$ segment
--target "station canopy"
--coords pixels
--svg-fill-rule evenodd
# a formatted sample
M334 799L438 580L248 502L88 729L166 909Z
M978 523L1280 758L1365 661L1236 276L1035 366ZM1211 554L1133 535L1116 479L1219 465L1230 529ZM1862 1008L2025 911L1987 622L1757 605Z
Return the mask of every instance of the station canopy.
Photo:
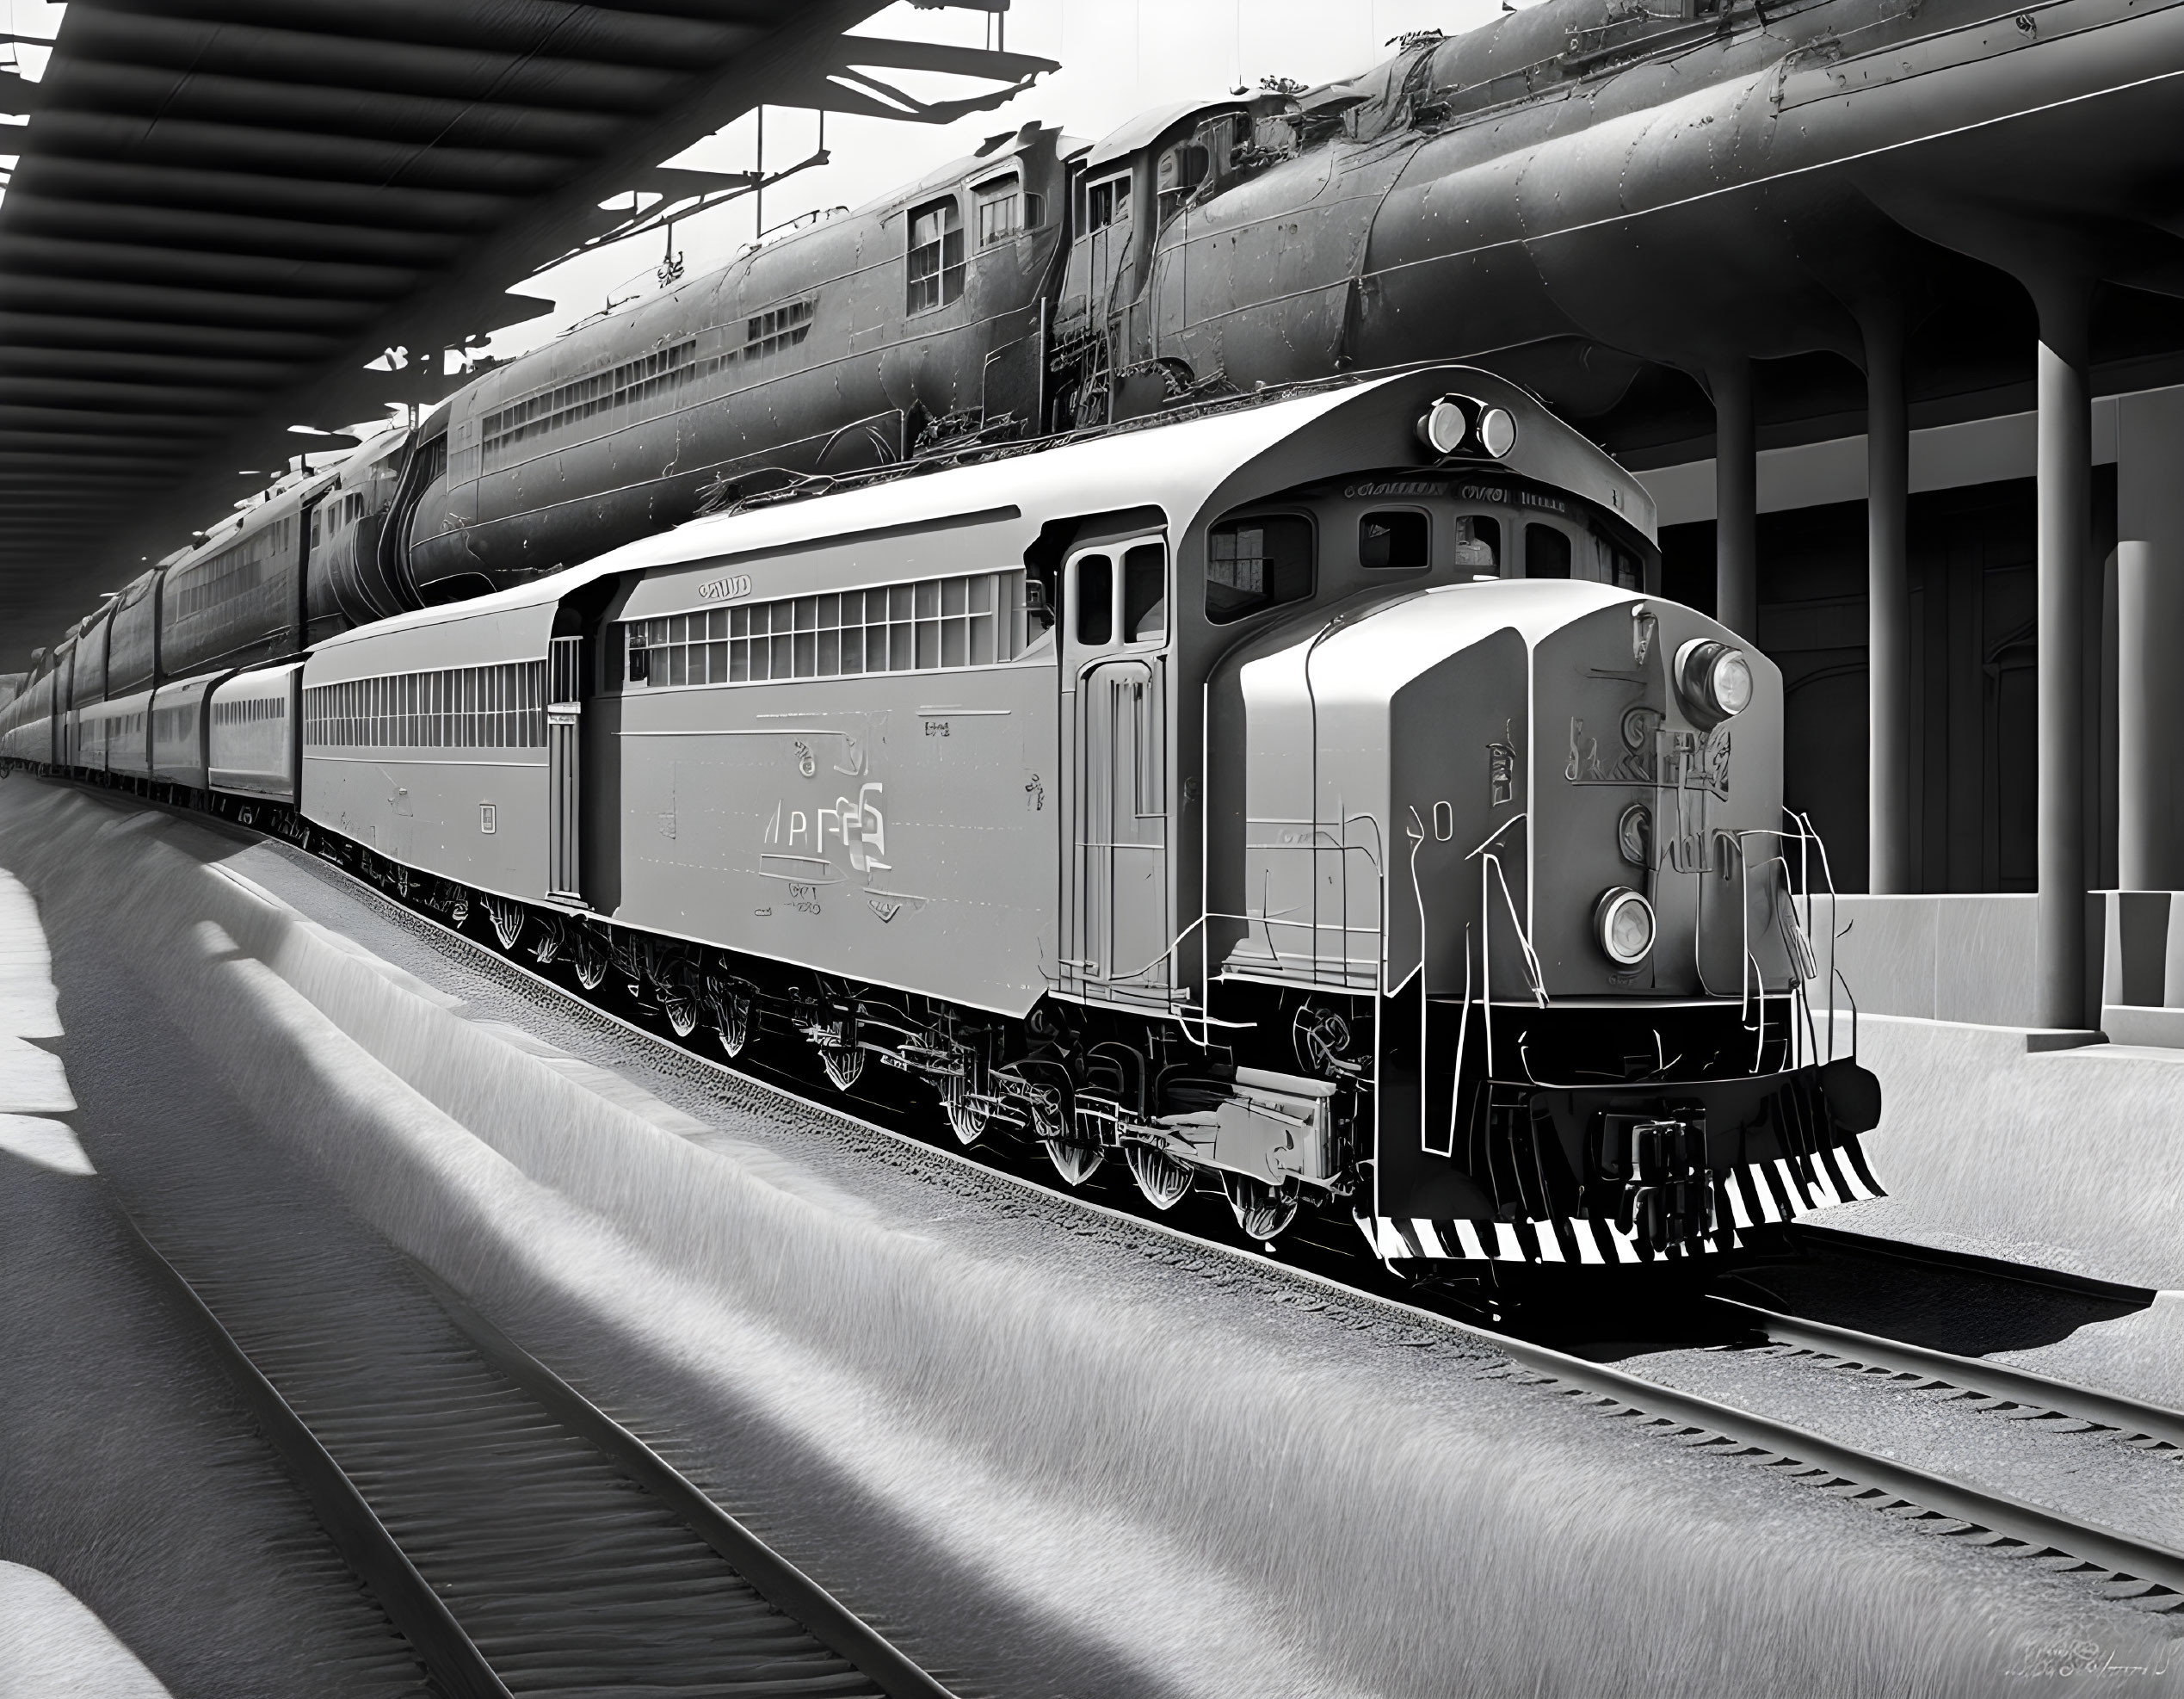
M443 351L551 309L552 302L509 292L545 265L661 215L751 189L756 175L668 170L662 164L762 103L937 122L1003 103L1052 64L1027 55L847 35L880 8L865 0L74 0L40 81L0 71L0 111L28 121L7 129L17 158L0 202L0 652L15 663L136 572L139 555L169 551L250 487L239 468L277 469L312 442L289 428L373 417L390 401L435 398ZM904 71L974 78L965 98L927 102L890 81ZM931 0L998 14L1008 0ZM398 349L408 369L367 370Z

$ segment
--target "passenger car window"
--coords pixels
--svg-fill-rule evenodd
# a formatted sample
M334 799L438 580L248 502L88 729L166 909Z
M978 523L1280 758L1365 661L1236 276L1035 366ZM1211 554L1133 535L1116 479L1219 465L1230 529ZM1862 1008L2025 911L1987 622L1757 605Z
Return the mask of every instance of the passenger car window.
M1124 641L1133 642L1160 640L1167 634L1166 554L1163 545L1148 542L1130 547L1124 558Z
M1568 534L1551 526L1535 523L1527 526L1525 540L1525 575L1530 578L1570 578L1572 552Z
M1212 527L1207 536L1206 616L1214 623L1228 622L1261 609L1308 598L1314 590L1315 538L1311 522L1299 515L1269 515L1229 522Z
M1428 516L1419 510L1400 510L1369 512L1360 521L1360 565L1368 570L1414 570L1427 567L1430 562Z
M1076 565L1077 641L1083 646L1095 646L1109 643L1113 634L1114 571L1110 557L1095 553L1080 558Z

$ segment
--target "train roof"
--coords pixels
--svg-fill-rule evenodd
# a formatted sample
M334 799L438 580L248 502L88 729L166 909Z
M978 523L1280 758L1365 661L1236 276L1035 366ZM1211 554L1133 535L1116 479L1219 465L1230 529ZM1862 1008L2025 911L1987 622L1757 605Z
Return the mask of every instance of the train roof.
M996 452L986 457L929 469L893 470L829 492L699 518L527 584L472 599L403 615L324 639L315 652L329 653L378 634L528 608L547 608L600 578L669 566L742 561L948 528L1003 528L1010 552L1021 553L1050 519L1157 505L1177 534L1240 504L1349 472L1442 469L1416 434L1416 421L1436 397L1455 391L1510 410L1519 421L1516 444L1502 460L1447 462L1453 469L1508 474L1581 496L1651 541L1656 522L1651 497L1611 458L1511 381L1472 367L1436 365L1299 387L1296 393L1212 405L1185 419Z

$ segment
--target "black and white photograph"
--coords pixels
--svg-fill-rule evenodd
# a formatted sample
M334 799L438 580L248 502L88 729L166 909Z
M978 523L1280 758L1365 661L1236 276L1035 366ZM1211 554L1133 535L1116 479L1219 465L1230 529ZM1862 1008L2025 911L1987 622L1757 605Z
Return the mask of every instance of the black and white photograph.
M0 1699L2128 1699L2184 1694L2184 0L0 0Z

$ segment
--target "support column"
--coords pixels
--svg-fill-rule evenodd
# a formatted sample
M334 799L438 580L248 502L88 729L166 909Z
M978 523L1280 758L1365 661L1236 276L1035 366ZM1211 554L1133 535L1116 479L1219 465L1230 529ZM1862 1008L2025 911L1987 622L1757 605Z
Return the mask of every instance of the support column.
M2119 416L2119 883L2129 890L2184 890L2184 388L2123 398Z
M1756 638L1756 447L1751 365L1747 358L1724 360L1708 370L1716 415L1717 621L1749 641Z
M1903 340L1898 323L1884 319L1866 324L1869 579L1869 891L1875 893L1907 894L1919 887L1912 860L1910 754L1915 726L1911 689L1907 522L1909 432L1903 374Z
M2037 512L2038 883L2034 1004L2038 1022L2047 1028L2085 1029L2089 1024L2086 993L2087 949L2082 689L2085 585L2090 543L2090 402L2087 361L2088 300L2085 288L2058 285L2039 293Z

